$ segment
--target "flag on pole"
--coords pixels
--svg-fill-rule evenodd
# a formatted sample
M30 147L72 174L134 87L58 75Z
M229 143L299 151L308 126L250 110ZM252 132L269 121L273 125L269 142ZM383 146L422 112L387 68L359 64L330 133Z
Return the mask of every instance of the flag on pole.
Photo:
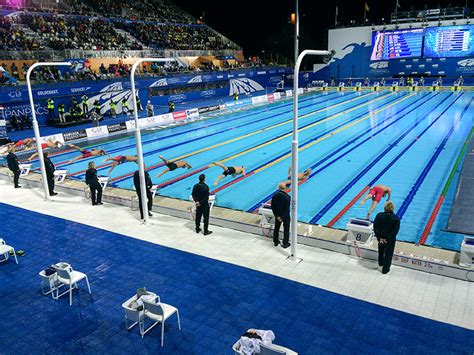
M368 5L366 1L365 3L365 12L369 12L370 10Z
M366 21L367 17L367 12L371 11L370 10L368 5L366 1L364 4L364 22Z
M338 7L336 4L335 11L335 27L337 27L337 23L338 11Z

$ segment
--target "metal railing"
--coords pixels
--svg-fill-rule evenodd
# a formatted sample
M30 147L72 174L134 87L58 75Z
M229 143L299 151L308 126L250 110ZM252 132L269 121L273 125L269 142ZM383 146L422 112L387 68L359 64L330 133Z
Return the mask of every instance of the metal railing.
M461 7L452 7L454 8L434 9L420 10L408 11L392 13L391 18L391 23L399 23L422 22L438 20L449 20L462 19L469 18L470 14L470 9Z

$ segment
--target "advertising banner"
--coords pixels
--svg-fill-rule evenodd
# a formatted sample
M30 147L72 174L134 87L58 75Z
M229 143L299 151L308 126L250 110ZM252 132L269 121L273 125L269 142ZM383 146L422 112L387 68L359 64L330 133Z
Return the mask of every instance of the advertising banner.
M123 122L119 123L110 125L107 125L107 129L109 133L113 133L122 131L127 130L127 126L125 122Z
M186 111L180 111L176 112L173 112L173 119L177 121L183 120L187 118L186 113Z
M186 110L186 114L188 118L194 118L199 117L199 110L197 108L193 108L193 109Z
M108 131L107 126L100 126L96 127L88 128L86 129L87 137L90 138L94 138L108 135L109 132Z
M85 129L80 129L82 130L79 130L68 132L63 133L63 137L65 142L66 142L87 138L87 133Z

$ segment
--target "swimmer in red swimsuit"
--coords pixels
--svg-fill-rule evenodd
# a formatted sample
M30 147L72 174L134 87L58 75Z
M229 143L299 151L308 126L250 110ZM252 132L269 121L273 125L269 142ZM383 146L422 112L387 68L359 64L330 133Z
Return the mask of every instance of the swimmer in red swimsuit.
M96 149L86 150L74 145L70 144L68 145L73 149L78 150L81 154L81 155L77 157L72 159L68 162L69 164L75 161L92 157L101 156L108 154L105 150L101 149Z
M138 165L138 161L137 156L117 156L113 158L108 158L104 160L104 162L111 161L112 161L112 165L107 174L108 176L116 166L122 164L126 162L136 162Z
M382 197L388 195L387 200L388 201L390 200L392 191L388 186L382 185L377 185L373 187L372 187L369 192L367 196L361 201L361 205L363 205L367 200L371 198L373 202L367 214L366 219L370 219L370 215L375 209L377 205L380 201Z
M41 146L43 150L48 148L53 149L58 149L63 147L64 145L64 144L58 141L46 140L45 142L41 144ZM33 154L27 159L29 162L37 157L38 157L38 152L37 152Z

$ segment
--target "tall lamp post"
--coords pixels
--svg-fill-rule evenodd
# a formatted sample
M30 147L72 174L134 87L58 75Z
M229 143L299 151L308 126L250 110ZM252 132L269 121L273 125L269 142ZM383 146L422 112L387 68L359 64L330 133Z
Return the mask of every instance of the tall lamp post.
M147 195L146 191L145 172L142 144L141 137L141 132L138 119L138 110L136 97L135 78L135 74L136 70L141 63L146 62L169 62L173 59L157 58L141 58L133 64L130 76L131 80L131 86L133 99L133 103L135 123L135 135L137 151L137 155L139 168L140 190L143 215L145 224L148 220Z
M297 254L297 235L298 217L297 213L298 207L298 150L299 148L298 139L298 87L300 66L303 59L306 55L321 56L330 56L334 54L326 50L304 50L296 59L294 71L294 84L293 91L294 99L293 122L292 153L292 161L291 180L292 192L291 201L291 257L296 260Z
M36 146L40 163L40 167L42 178L43 187L45 196L45 200L49 200L50 196L46 173L42 145L41 147L39 126L37 121L31 84L31 74L36 67L45 66L69 66L73 65L69 62L36 62L28 69L26 77L28 92L32 115L32 121L35 138Z

